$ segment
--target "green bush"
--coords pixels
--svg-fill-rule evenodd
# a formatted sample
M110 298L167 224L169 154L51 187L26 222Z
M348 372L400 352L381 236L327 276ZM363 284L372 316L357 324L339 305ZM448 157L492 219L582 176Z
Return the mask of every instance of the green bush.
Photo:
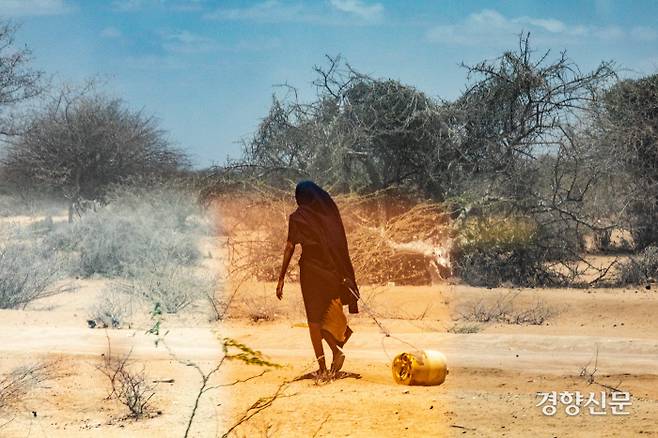
M466 222L460 231L455 243L451 257L455 274L468 284L476 286L496 287L506 282L521 286L537 286L552 283L557 280L556 276L546 268L546 263L551 255L549 251L538 244L539 232L532 222L524 218L498 218L476 218Z

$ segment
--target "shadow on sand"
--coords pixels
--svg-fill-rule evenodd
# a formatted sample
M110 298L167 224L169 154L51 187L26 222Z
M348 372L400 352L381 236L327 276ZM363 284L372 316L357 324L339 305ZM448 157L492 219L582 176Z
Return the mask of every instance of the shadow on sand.
M325 382L327 382L344 379L348 378L361 379L362 376L360 374L351 372L339 371L335 373L330 372L324 375L320 375L316 372L312 372L301 375L295 378L293 381L310 380Z

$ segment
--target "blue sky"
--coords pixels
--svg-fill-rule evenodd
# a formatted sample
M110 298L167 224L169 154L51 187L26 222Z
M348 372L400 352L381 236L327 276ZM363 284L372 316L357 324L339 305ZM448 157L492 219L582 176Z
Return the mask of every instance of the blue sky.
M467 84L460 62L472 63L495 56L517 44L517 33L529 30L534 46L539 49L564 50L584 69L594 68L602 59L616 61L628 77L658 72L658 1L621 1L603 0L501 1L267 0L261 1L157 0L0 0L0 16L21 23L17 40L32 49L35 66L55 76L55 80L77 83L92 77L101 78L107 91L125 100L130 107L157 116L172 141L189 152L198 167L223 162L227 156L237 157L240 152L239 140L253 133L262 117L267 114L275 84L287 83L297 86L305 98L313 98L313 66L323 63L324 54L341 54L358 70L375 76L401 80L433 96L454 99Z

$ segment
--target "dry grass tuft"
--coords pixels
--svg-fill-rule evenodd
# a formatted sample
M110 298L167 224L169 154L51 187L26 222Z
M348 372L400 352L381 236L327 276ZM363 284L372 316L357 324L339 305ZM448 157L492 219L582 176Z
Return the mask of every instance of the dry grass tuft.
M526 325L541 325L558 312L555 309L549 306L544 301L538 300L528 306L521 308L515 307L515 301L519 293L510 293L504 294L497 294L494 299L481 299L467 303L461 307L459 313L461 318L466 321L472 321L481 323L498 322L507 324Z
M0 374L0 416L12 418L18 410L24 409L23 405L30 393L37 388L44 382L55 379L57 376L54 364L50 362L40 362L32 364L17 367L4 374Z

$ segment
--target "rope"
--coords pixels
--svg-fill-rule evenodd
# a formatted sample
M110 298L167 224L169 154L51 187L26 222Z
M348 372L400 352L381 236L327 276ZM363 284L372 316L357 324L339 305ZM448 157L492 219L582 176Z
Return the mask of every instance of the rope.
M360 299L360 298L354 291L350 286L348 288L350 292L357 300L361 302L362 307L370 317L376 324L384 335L381 341L382 348L390 363L391 357L388 353L385 346L385 339L390 338L398 341L411 347L415 350L421 350L421 349L407 341L397 336L392 335L390 330L387 329L378 319L375 315L374 312L367 303Z

